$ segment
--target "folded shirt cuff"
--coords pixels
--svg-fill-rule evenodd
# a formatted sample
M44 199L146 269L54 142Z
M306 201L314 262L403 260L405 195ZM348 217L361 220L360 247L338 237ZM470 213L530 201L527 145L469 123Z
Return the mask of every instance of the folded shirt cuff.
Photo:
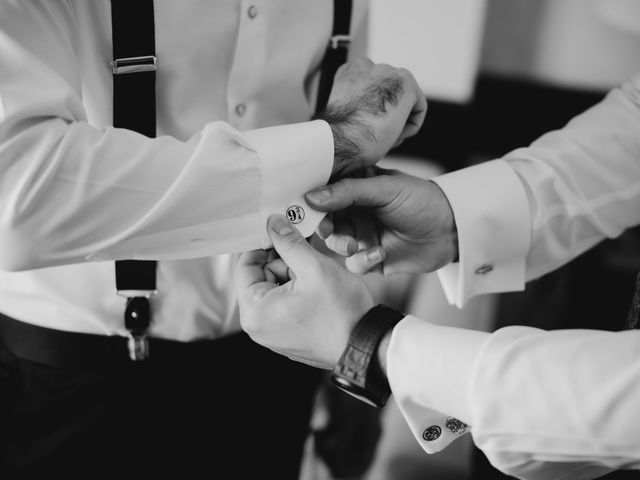
M311 209L304 199L304 194L313 189L326 184L329 179L333 167L334 153L333 137L329 126L325 121L318 120L308 122L258 129L244 132L238 140L258 153L261 160L262 189L261 214L264 227L263 240L263 248L270 248L272 244L266 229L267 218L276 212L286 215L305 237L311 236L325 214Z
M394 328L387 354L387 373L393 396L402 414L419 444L428 454L440 451L461 435L470 431L470 414L468 393L477 357L488 336L486 332L436 325L409 315Z
M449 303L462 308L471 297L480 294L522 290L525 284L525 263L531 240L531 214L525 189L514 170L503 160L494 160L436 177L432 179L445 193L453 210L458 233L459 263L448 265L437 271Z

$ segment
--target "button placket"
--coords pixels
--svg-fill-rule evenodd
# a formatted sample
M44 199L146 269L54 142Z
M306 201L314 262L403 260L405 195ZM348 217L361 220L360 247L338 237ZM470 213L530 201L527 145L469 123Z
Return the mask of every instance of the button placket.
M246 112L246 105L243 103L238 103L235 108L235 113L240 117L244 116L244 115Z
M228 81L227 99L229 122L238 129L251 128L255 113L254 108L257 95L260 90L261 80L264 74L266 58L266 27L262 9L267 7L258 0L242 1L236 48L233 64Z

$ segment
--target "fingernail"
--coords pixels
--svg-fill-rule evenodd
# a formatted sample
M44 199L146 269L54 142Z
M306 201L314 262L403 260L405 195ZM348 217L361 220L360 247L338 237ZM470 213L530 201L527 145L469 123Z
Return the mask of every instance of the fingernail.
M324 203L330 199L331 195L329 189L324 187L311 191L306 194L307 200L311 200L309 201L320 204Z
M348 238L346 238L342 240L342 248L344 252L348 255L353 255L351 254L355 253L352 240Z
M325 217L320 223L318 227L318 234L320 238L325 239L330 235L333 233L333 222L327 217Z
M293 229L291 225L287 219L283 216L279 215L275 215L269 218L269 228L275 233L284 236L292 233Z
M380 248L375 248L373 249L368 251L366 255L367 260L372 264L376 264L382 261L382 252Z

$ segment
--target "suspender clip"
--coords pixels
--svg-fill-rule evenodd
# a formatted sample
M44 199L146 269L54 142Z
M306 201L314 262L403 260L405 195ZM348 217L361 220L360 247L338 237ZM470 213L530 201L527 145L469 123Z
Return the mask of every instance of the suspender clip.
M111 62L113 74L115 75L151 71L157 71L157 57L150 55L148 56L144 56L121 58L116 59Z
M344 48L348 48L351 43L352 39L351 35L333 35L330 39L329 46L333 49Z
M143 297L148 299L158 294L158 289L148 290L136 290L130 289L124 290L116 290L116 295L127 298Z
M136 361L145 360L149 355L149 346L147 336L149 326L151 322L151 309L149 299L151 296L157 294L157 290L119 290L116 294L126 297L127 301L124 315L125 325L128 331L128 344L129 356L132 361Z
M149 355L149 346L147 337L146 333L141 334L137 335L130 332L128 338L128 345L129 357L131 361L141 361L147 359Z

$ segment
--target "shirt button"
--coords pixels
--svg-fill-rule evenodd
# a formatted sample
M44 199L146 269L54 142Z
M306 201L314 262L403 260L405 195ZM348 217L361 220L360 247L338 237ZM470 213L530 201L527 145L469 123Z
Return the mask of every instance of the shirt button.
M254 19L257 15L258 11L257 7L255 5L251 5L248 9L248 11L247 12L250 19Z
M475 274L478 275L484 275L491 272L493 269L493 265L489 264L483 264L475 270Z
M433 441L439 438L441 434L441 429L438 425L433 425L424 430L424 431L422 436L424 440L429 441Z
M246 106L244 103L240 103L236 105L235 110L236 114L241 117L246 113Z

